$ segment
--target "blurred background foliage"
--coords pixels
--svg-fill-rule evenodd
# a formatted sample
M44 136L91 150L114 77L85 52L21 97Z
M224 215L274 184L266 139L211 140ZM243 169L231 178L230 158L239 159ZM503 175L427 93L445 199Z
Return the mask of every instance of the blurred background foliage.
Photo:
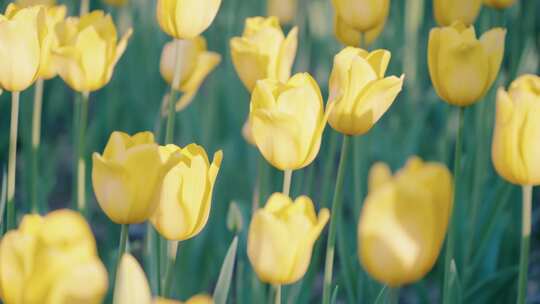
M209 223L199 236L182 244L179 250L174 285L176 298L184 299L196 293L212 290L217 279L221 263L234 234L225 228L228 205L234 200L242 210L244 226L240 234L238 260L229 303L265 303L268 286L258 283L246 257L246 235L254 197L264 202L272 192L280 191L282 174L262 161L258 151L243 140L241 130L248 113L250 96L236 75L230 58L229 39L242 33L245 17L266 15L266 0L224 0L215 22L205 34L209 49L223 55L224 60L205 82L192 105L177 115L176 142L182 146L192 142L200 143L211 153L218 149L224 149L224 161L217 181ZM497 82L483 101L466 109L463 172L458 195L464 207L456 212L460 222L456 252L460 287L457 293L465 303L511 303L515 300L521 216L519 188L506 183L494 173L490 158L491 136L494 120L494 94L497 87L506 85L518 75L527 72L536 74L540 73L540 0L522 0L508 10L499 11L484 7L475 25L478 35L495 25L508 28L504 63ZM355 139L346 178L343 219L339 224L335 278L339 290L338 303L374 303L384 288L366 275L358 262L356 234L358 217L366 191L366 178L369 167L376 161L385 161L394 169L400 168L411 154L450 165L457 127L457 111L438 99L429 80L426 52L429 29L435 26L430 0L392 0L390 14L384 32L370 49L384 48L393 52L388 74L406 74L405 88L389 111L368 135ZM155 0L129 0L128 7L112 8L97 0L91 0L91 9L102 9L112 14L121 34L132 25L134 33L109 85L91 96L86 154L89 163L92 151L102 151L111 132L117 130L133 133L144 130L156 130L161 137L158 112L167 88L159 73L159 62L162 47L168 38L158 27L155 16ZM76 96L58 77L45 83L40 159L39 197L42 206L52 209L73 205L72 195L74 134L73 109ZM299 47L293 72L308 71L316 78L326 97L328 79L334 55L343 47L333 36L333 10L329 0L299 0L298 11L292 24L283 26L286 32L295 24L300 28ZM327 127L319 156L312 166L294 173L292 195L309 194L319 207L329 206L337 165L340 136ZM20 119L18 173L16 202L19 216L30 209L29 197L31 122L33 89L22 93ZM308 273L301 282L284 288L284 303L318 303L322 290L323 249L326 237L322 237L316 246ZM89 200L88 218L96 235L101 256L108 269L113 269L120 228L109 220L98 207L89 183L87 196ZM439 303L443 271L440 258L430 275L413 285L401 289L401 303ZM540 303L540 208L534 208L529 277L529 303ZM156 244L145 244L146 224L130 227L131 250L144 261L154 289L158 278L151 270L148 250L155 250ZM0 165L7 166L10 94L4 93L0 98ZM65 0L72 16L77 14L79 1ZM262 182L258 195L253 191L257 179ZM1 0L2 11L9 1Z

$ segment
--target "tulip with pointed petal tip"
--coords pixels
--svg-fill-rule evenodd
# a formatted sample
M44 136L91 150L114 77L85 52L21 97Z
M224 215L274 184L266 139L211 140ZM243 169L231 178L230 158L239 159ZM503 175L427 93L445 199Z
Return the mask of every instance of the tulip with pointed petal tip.
M158 0L156 12L158 22L162 30L173 38L180 39L190 39L198 36L210 26L218 12L222 0Z
M117 273L114 291L113 304L152 304L152 296L146 275L137 260L129 253L125 253L121 258Z

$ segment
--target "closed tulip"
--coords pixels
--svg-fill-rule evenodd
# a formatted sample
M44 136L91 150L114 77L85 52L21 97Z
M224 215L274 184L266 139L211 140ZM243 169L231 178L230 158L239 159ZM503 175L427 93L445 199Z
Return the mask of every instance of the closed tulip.
M128 40L131 35L131 30L128 30L126 34L118 41L117 36L117 31L110 15L105 15L103 11L94 11L79 18L71 17L58 24L56 28L59 43L55 53L55 57L60 77L74 90L80 92L90 92L98 90L104 86L111 80L114 68L117 63L126 49Z
M382 33L389 13L390 4L390 0L333 0L332 3L335 11L334 16L334 28L337 39L345 45L354 46L362 45L366 47L375 41L378 36Z
M441 26L448 26L455 22L455 21L459 21L467 25L472 25L475 21L479 14L482 4L482 0L433 0L433 9L436 22Z
M158 22L162 30L173 38L180 39L190 39L198 36L210 26L218 12L222 0L158 0L156 12Z
M540 81L540 77L535 75L524 75L512 82L508 91L501 88L497 91L496 121L494 130L492 150L492 158L494 166L499 175L514 184L527 185L540 185Z
M404 76L398 77L393 76L385 77L385 72L391 57L390 51L384 50L376 50L370 53L360 48L347 47L336 55L334 59L334 66L330 77L329 86L330 94L328 103L336 103L329 117L329 123L336 131L349 135L360 135L368 132L389 108L402 88Z
M267 0L267 11L269 16L276 16L282 24L286 24L291 23L294 19L296 15L298 6L298 0Z
M89 226L81 215L73 211L67 210L61 210L52 212L44 217L37 215L28 215L24 217L18 229L9 231L0 242L0 297L5 304L31 303L56 304L61 303L82 303L97 304L102 302L107 290L107 273L97 254L96 243Z
M37 6L19 9L13 4L8 4L4 15L0 14L0 87L8 91L17 92L22 91L29 87L37 79L41 61L45 54L47 47L47 33L45 8L41 6Z
M378 281L393 287L417 281L430 271L437 259L444 240L451 212L452 202L453 185L451 173L444 165L437 163L424 162L417 158L412 158L407 163L405 167L392 176L389 168L383 164L378 164L371 169L369 177L369 191L360 218L358 228L358 250L360 261L366 271Z
M179 159L168 171L165 175L161 187L158 191L158 206L151 218L151 222L160 234L169 240L181 241L191 238L199 233L205 227L210 212L213 188L222 160L222 151L217 151L211 164L203 147L191 144L182 149L174 145L169 145L160 148L160 153L166 158L175 153L180 155Z
M237 73L239 77L250 93L254 88L257 81L264 79L272 79L285 82L289 79L297 48L298 30L295 26L285 38L277 17L255 17L246 19L244 31L242 37L233 37L230 42L232 60Z
M321 93L316 81L307 73L295 74L286 84L270 79L258 81L251 98L249 119L251 123L251 131L257 147L265 159L275 167L281 170L293 170L305 167L313 161L319 151L323 132L328 118L329 108L325 114Z
M449 27L435 28L431 30L428 45L428 64L431 80L438 95L448 103L458 106L468 106L480 100L487 92L497 77L504 53L506 31L498 27L485 33L477 40L473 26L467 28L463 23L458 22Z
M504 9L509 7L513 5L516 1L517 0L485 0L483 1L485 5L498 9Z
M192 39L171 41L164 46L161 56L160 67L160 71L162 76L169 84L173 81L175 64L175 56L177 61L179 59L180 75L179 87L173 88L183 93L182 97L178 101L175 106L177 111L184 109L193 99L204 80L209 74L221 62L221 56L217 53L208 51L205 39L201 36Z
M155 143L153 134L149 132L138 133L133 136L120 132L113 132L106 146L102 155L98 153L93 153L92 183L99 206L113 222L120 224L131 224L144 222L152 215L158 206L158 202L154 196L160 186L163 177L175 160L175 155L166 155L161 152L159 146Z
M143 270L135 258L130 253L125 253L121 258L116 277L114 292L113 304L152 304L152 297L147 278Z
M304 275L310 263L313 246L327 222L330 214L327 209L322 209L317 217L312 200L305 196L298 197L294 202L286 195L279 193L274 193L269 199L264 208L257 210L253 217L249 228L247 253L251 264L260 280L267 283L278 284L291 284L301 279Z

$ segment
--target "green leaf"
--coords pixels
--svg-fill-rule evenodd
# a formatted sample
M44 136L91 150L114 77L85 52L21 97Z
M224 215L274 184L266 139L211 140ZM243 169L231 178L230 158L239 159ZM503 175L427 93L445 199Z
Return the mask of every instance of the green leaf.
M336 286L334 289L334 290L331 297L331 302L329 303L334 304L338 303L337 302L337 298L339 289L339 286Z
M7 199L7 179L5 167L2 172L2 181L0 197L0 227L2 226L4 217L4 213Z
M238 243L238 237L236 236L233 240L228 250L221 268L218 280L214 291L213 298L215 304L225 304L227 300L229 290L233 273Z
M460 279L458 271L456 265L455 260L453 259L450 264L450 273L449 280L448 285L449 283L450 297L450 303L462 303L462 288Z
M387 291L390 289L386 285L382 287L374 303L375 304L384 304L387 297Z

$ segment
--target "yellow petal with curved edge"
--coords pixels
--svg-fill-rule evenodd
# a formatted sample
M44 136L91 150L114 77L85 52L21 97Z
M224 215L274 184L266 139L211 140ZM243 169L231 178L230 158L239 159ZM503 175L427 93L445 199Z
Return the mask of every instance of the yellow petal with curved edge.
M449 99L448 95L445 90L445 88L442 84L439 74L439 61L441 38L441 28L434 28L429 32L428 45L428 65L429 73L431 80L433 86L438 96L445 100Z
M348 46L357 46L361 43L362 37L362 33L356 30L345 23L339 16L340 15L334 14L334 30L337 40L344 44Z
M249 92L253 91L257 80L265 79L267 75L267 66L269 65L270 59L266 54L257 53L254 48L246 45L242 40L242 38L234 37L230 44L232 61L239 77Z
M182 96L176 104L176 111L180 111L184 109L190 103L205 79L217 66L221 62L221 57L218 53L210 52L206 52L198 56L195 68L190 77L185 83L183 83L180 89L187 97Z
M279 81L285 82L289 80L291 73L292 65L293 65L296 54L298 42L298 28L294 27L288 34L286 38L281 45L278 58L277 59L276 76Z
M152 297L151 292L145 273L135 258L130 253L125 253L122 257L119 265L115 283L113 304L152 304Z
M392 179L392 172L387 164L381 162L377 162L371 167L369 171L368 182L368 192L372 192L383 186L385 184Z
M106 73L107 58L105 58L107 46L105 41L98 34L94 27L88 27L80 33L75 46L80 52L80 61L83 72L85 85L81 88L86 91L94 91L102 86Z
M193 38L199 35L208 28L213 21L219 9L222 0L185 0L183 1L177 1L174 13L169 10L168 14L174 14L174 21L176 28L176 34L175 38L182 39L186 39Z
M204 294L200 294L192 297L185 302L185 304L212 304L214 303L213 298L208 295Z
M505 42L506 30L499 28L495 28L485 33L481 36L480 41L488 58L489 66L489 71L488 82L485 90L487 91L491 86L497 77L503 58L505 46Z
M383 78L385 74L387 68L391 57L391 53L388 51L383 49L379 49L369 53L368 57L366 59L369 63L375 72L375 73L379 79Z
M362 1L350 0L336 0L334 2L337 13L348 25L354 28L358 31L364 32L373 29L381 20L385 16L389 6L389 0L381 0L377 1L369 0Z
M482 3L482 0L433 0L433 12L436 20L439 25L443 26L447 26L451 24L456 21L460 21L466 24L466 25L470 25L474 23L480 11Z

